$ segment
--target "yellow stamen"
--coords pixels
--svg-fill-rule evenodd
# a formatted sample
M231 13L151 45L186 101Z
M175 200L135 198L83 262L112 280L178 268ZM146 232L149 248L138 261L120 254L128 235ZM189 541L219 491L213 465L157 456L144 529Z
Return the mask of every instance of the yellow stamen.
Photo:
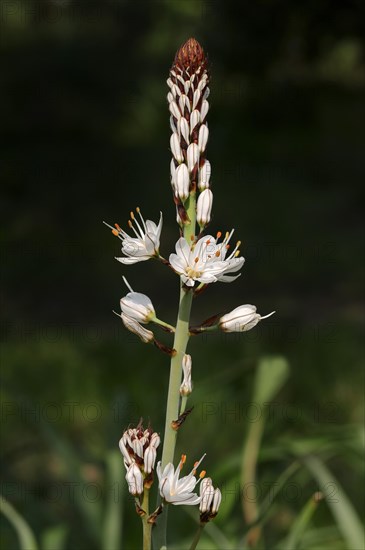
M241 244L241 241L237 241L236 247L237 246L238 248Z
M130 215L131 219L134 220L135 218L134 214L131 210Z
M139 215L140 212L140 208L138 207L137 206L136 211Z
M240 252L240 250L237 250L234 256L237 257L239 256Z
M206 471L204 470L202 470L199 476L200 479L204 478L206 474Z

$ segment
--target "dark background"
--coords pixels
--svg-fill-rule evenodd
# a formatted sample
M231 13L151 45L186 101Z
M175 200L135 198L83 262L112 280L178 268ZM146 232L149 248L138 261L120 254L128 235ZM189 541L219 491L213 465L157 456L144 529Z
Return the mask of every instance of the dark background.
M76 479L104 483L106 449L114 449L124 427L142 416L162 432L169 360L127 333L113 313L126 290L121 277L125 274L133 288L150 296L161 318L173 323L177 312L178 282L166 268L152 261L126 268L113 259L120 247L101 221L126 225L130 210L140 205L145 217L157 221L160 209L164 215L161 250L166 257L172 250L178 235L169 182L169 123L166 79L176 50L191 35L199 40L210 58L211 72L208 158L211 162L214 215L210 228L213 233L235 227L246 261L241 278L231 285L215 284L194 303L193 322L244 303L254 303L263 315L275 309L278 313L248 334L192 340L196 411L200 402L244 404L249 402L255 366L262 355L282 355L288 359L292 374L280 397L284 414L270 426L266 444L271 450L280 437L300 441L309 436L319 436L312 450L320 452L323 438L335 441L329 463L360 516L364 510L358 477L362 472L357 436L363 421L362 341L363 315L363 227L361 213L364 175L364 15L361 2L319 1L132 1L49 1L3 2L0 9L2 60L0 101L2 152L2 302L3 492L28 521L38 535L59 524L66 529L66 548L100 547L92 528L79 527L85 519L74 498L62 490L60 498L49 497L49 487ZM240 451L247 422L217 415L215 424L206 426L197 412L198 426L192 422L180 439L181 450L187 449L192 460L207 450L210 471ZM307 499L283 502L268 539L278 541ZM139 525L131 502L125 504L127 521L123 548L139 547ZM280 472L280 464L264 460L262 474L274 479ZM15 536L5 519L3 532L8 548L17 548ZM326 509L319 515L318 528L332 524L332 515ZM229 533L240 533L239 504ZM302 481L305 495L312 490L309 482ZM284 464L289 455L286 446L281 458ZM75 415L66 413L73 402Z

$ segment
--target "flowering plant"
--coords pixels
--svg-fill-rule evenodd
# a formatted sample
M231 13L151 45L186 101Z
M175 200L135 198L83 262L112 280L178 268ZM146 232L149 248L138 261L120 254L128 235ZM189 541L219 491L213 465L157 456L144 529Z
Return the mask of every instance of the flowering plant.
M170 167L172 193L180 232L175 248L167 260L161 256L159 251L162 226L162 213L158 224L144 219L138 207L137 214L130 213L129 228L134 234L133 238L117 224L110 226L112 233L122 241L122 257L115 258L125 266L154 258L169 267L180 278L180 295L178 317L175 327L157 318L154 306L146 295L134 291L124 278L130 292L120 300L121 311L120 316L126 328L137 335L145 343L153 343L171 356L171 363L164 435L162 439L162 456L156 467L159 499L157 508L151 513L149 505L149 492L155 478L154 471L160 436L149 427L144 429L141 422L135 429L130 427L124 431L119 443L123 457L129 491L135 499L137 513L141 516L143 525L143 550L151 548L152 526L156 524L155 548L166 548L167 505L199 506L200 526L190 548L195 548L205 525L217 515L222 497L220 489L215 487L203 469L197 477L197 470L205 456L195 463L189 474L179 478L187 455L174 467L176 441L179 429L190 412L186 407L188 397L192 392L192 358L186 351L190 336L206 331L242 332L252 329L262 318L253 305L241 305L231 312L203 323L197 327L191 327L189 322L193 296L198 294L210 284L218 282L234 282L239 276L245 259L240 256L240 241L231 246L234 229L227 231L223 238L220 230L215 236L204 233L211 219L213 196L211 188L211 166L205 155L209 134L207 119L209 108L209 75L206 57L200 43L191 38L178 50L167 81L169 91L167 96L171 130L170 145L172 156ZM152 331L142 326L150 323L158 324L174 334L173 348L168 348L158 341Z

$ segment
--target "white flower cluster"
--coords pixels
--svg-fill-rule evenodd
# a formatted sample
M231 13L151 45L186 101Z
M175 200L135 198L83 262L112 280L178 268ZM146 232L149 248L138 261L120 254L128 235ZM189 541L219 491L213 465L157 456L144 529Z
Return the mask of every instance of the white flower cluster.
M153 471L157 455L157 449L160 443L160 438L158 434L150 429L145 429L140 425L135 428L130 428L125 431L119 442L119 448L122 453L126 470L127 470L126 477L130 493L135 496L142 494L144 489L144 480Z

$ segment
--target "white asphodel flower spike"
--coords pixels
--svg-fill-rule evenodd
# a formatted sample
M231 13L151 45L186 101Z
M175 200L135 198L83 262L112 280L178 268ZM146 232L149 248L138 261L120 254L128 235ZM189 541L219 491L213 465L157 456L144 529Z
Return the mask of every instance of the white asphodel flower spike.
M256 306L249 304L239 306L230 312L221 317L218 324L221 329L225 332L243 332L252 329L260 320L265 319L273 315L276 312L274 311L267 315L262 316L256 312Z
M136 237L131 237L116 223L114 228L105 222L103 223L111 229L113 234L119 238L122 242L122 249L123 257L116 257L117 260L124 264L128 265L147 260L153 257L159 257L160 238L162 227L162 213L160 213L160 219L158 225L154 222L150 220L144 220L139 208L136 211L139 218L139 222L133 212L129 213L131 218L128 222L129 227L134 233Z
M173 463L168 463L162 471L161 466L161 462L158 462L156 469L159 481L159 488L160 494L166 503L177 505L195 505L200 503L201 498L202 497L193 492L196 486L205 475L204 469L200 474L198 479L195 477L196 471L205 456L205 454L198 462L194 463L194 467L190 473L179 480L180 473L186 460L186 455L182 455L181 460L175 471Z
M196 281L206 284L213 283L218 281L227 282L232 282L240 275L232 276L231 274L240 270L244 262L244 258L238 257L240 240L227 258L227 253L229 249L229 242L233 234L233 230L229 233L227 232L225 238L220 242L221 233L217 233L217 239L210 235L205 236L198 240L194 246L190 247L185 238L181 237L176 244L176 254L170 254L169 261L172 267L181 277L183 282L188 286L193 287Z
M126 285L131 291L124 297L120 300L120 304L122 312L129 317L133 319L139 323L147 324L156 317L155 310L151 301L148 296L138 292L134 292L125 278L124 276L123 279Z
M180 396L187 396L191 394L192 390L192 381L191 377L192 365L192 360L190 354L184 354L182 361L183 376L183 380L180 387Z

